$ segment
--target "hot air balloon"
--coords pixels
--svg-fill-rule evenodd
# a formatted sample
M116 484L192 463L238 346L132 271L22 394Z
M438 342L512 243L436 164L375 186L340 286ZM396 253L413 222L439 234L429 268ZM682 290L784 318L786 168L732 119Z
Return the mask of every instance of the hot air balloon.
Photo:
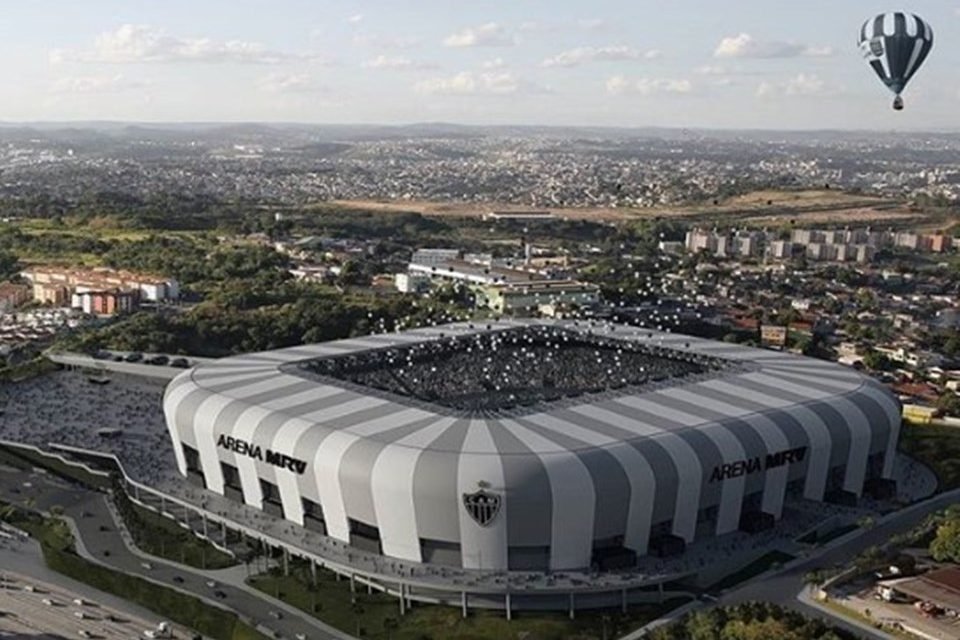
M923 63L933 46L933 32L931 26L914 14L898 12L892 12L879 15L865 22L860 30L858 44L865 58L883 82L895 95L893 106L894 110L903 110L903 101L900 95L910 80Z

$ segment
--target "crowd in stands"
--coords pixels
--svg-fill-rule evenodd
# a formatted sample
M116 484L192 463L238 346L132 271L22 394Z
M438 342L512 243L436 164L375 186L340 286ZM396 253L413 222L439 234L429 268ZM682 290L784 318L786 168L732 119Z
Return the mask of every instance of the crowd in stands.
M496 411L590 393L597 393L708 372L725 366L724 361L697 353L666 349L642 343L554 327L525 327L346 355L315 361L305 366L314 373L464 411Z

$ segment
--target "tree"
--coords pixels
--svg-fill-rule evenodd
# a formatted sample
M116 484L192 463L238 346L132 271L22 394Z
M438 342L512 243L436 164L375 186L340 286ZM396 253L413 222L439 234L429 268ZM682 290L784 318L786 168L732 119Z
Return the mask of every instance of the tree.
M9 279L17 276L20 270L20 266L18 258L16 255L8 251L0 251L0 280Z
M946 521L937 528L936 536L930 545L930 552L934 559L940 562L950 561L951 562L960 562L960 518L954 518Z
M948 390L939 397L937 403L937 408L948 416L960 417L960 397L955 392Z
M864 356L863 361L864 365L868 368L875 371L886 371L892 369L892 363L888 357L878 351L872 349Z

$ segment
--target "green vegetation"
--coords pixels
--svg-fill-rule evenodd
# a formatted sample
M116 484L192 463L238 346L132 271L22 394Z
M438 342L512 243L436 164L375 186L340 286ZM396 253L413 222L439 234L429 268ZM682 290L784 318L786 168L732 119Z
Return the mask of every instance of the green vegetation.
M960 416L960 395L958 395L954 392L949 390L945 392L938 398L937 407L944 415L957 417Z
M238 619L235 613L205 604L201 600L155 584L138 577L121 573L83 559L74 551L72 535L63 520L46 518L13 506L0 504L0 519L30 533L41 545L45 563L53 570L105 592L112 594L144 607L174 622L190 628L216 640L266 640L263 636Z
M90 473L78 464L69 464L54 457L37 453L27 448L0 446L0 451L4 452L5 457L18 459L31 466L45 469L67 480L79 483L84 486L105 490L110 487L111 481L109 477Z
M675 624L654 630L648 637L653 640L849 640L857 637L836 627L830 627L820 620L810 619L796 612L768 603L751 602L731 607L713 608L691 614Z
M939 489L944 491L960 487L960 429L944 426L910 424L905 422L901 431L900 448L905 453L930 467L935 473L939 481Z
M319 286L293 283L263 293L253 282L241 286L238 281L235 300L219 303L214 301L201 304L184 313L170 314L138 313L106 327L66 337L57 344L59 349L88 352L104 348L123 350L166 352L215 357L369 334L377 330L389 331L399 326L418 326L451 317L462 312L451 305L437 302L423 302L412 296L364 294L344 295ZM226 287L213 297L231 295Z
M417 604L404 616L400 616L396 598L377 592L370 594L360 585L352 601L348 580L337 581L332 573L319 569L316 588L312 584L308 566L302 563L293 563L290 577L286 577L276 570L252 577L249 581L252 586L272 596L277 597L347 633L373 640L498 640L504 638L526 638L530 640L598 640L618 637L681 605L683 600L672 600L662 604L632 607L626 616L616 612L580 612L572 622L565 613L516 613L511 622L499 611L472 610L468 619L463 619L459 608Z
M706 591L722 591L763 573L769 569L773 568L794 559L794 556L780 551L773 551L766 554L746 565L736 572L728 575L716 583L710 586Z
M57 369L57 365L53 363L45 357L39 357L15 364L3 366L0 360L0 382L11 382L20 381L43 375Z
M960 505L955 505L942 513L942 518L936 528L935 536L931 542L929 548L930 552L934 559L940 562L948 562L960 563Z
M148 554L202 569L214 570L236 565L237 561L208 542L201 539L171 520L131 502L122 489L115 487L113 494L113 499L124 522L131 534L135 545Z

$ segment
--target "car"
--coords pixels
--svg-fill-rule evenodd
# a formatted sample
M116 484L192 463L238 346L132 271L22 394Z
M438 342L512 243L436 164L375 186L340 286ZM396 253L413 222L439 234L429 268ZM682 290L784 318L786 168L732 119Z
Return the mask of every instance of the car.
M296 634L295 635L296 640L307 640L307 636L304 632L300 632Z
M174 583L179 584L183 584L184 582L184 578L178 575L174 575L172 579Z
M220 590L216 590L215 592L214 590L214 596L219 599L224 599L228 596L227 595L224 591Z
M111 353L106 351L96 351L91 357L96 360L108 360L113 357Z
M147 562L142 562L140 566L146 570L152 570L153 567L151 563Z
M178 357L172 359L169 364L169 366L177 368L189 368L190 364L186 358Z
M214 588L217 586L217 582L213 580L209 580L206 582L206 586L210 588Z
M156 355L146 360L146 363L151 365L164 366L168 364L170 360L168 356L164 355Z
M139 362L143 360L143 354L138 352L131 352L123 359L127 362L131 363L135 363Z
M281 612L275 610L271 610L268 612L271 617L278 620L282 618L282 616Z
M124 356L120 354L117 354L112 356L112 360L116 362L121 362L125 360Z

